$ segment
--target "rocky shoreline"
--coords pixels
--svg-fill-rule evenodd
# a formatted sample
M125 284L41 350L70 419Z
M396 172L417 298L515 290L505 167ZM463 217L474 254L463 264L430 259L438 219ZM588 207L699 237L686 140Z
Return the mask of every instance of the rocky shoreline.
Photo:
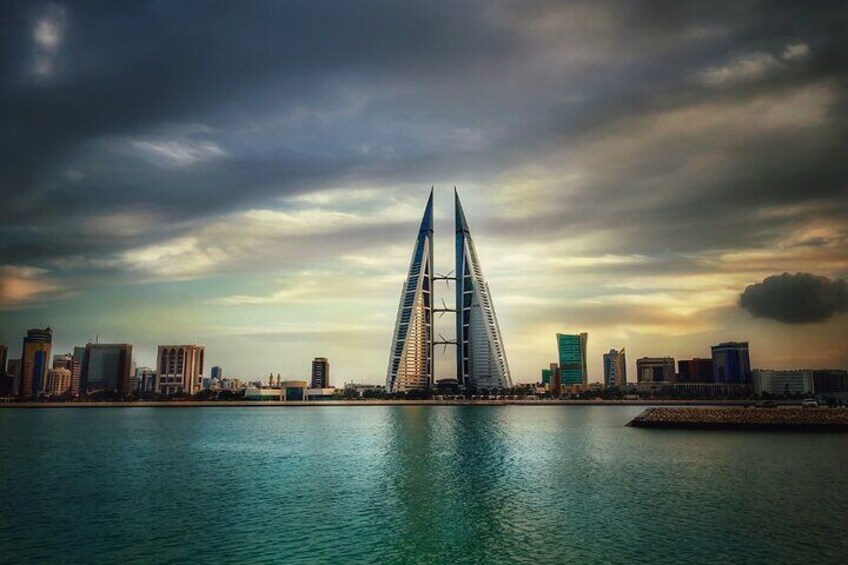
M732 430L761 431L839 431L848 432L848 408L800 408L796 407L774 408L725 407L693 408L681 408L662 407L648 409L628 423L628 426L645 428L666 429Z

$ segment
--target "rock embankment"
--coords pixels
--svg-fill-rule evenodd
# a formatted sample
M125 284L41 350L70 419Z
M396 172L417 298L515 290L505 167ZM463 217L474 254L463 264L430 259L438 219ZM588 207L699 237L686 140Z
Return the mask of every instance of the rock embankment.
M629 426L648 428L679 429L763 430L828 431L848 431L848 408L717 408L668 408L662 407L648 409L630 422Z

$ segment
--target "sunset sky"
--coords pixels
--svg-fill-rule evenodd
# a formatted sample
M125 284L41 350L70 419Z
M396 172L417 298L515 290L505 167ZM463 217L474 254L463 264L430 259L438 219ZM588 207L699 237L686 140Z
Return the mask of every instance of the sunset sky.
M222 365L226 376L307 376L312 356L329 357L332 381L383 382L401 287L430 187L435 186L437 271L453 269L453 186L458 188L496 308L514 381L531 382L556 356L554 333L589 332L589 381L602 380L601 353L626 346L631 372L638 356L705 357L718 341L749 340L755 368L848 368L848 9L838 3L509 2L9 2L0 6L0 341L17 358L26 328L52 326L56 353L93 340L133 343L136 363L151 366L159 343L200 343L207 347L207 366ZM439 350L438 376L453 376L453 350ZM452 337L453 321L446 315L436 331Z

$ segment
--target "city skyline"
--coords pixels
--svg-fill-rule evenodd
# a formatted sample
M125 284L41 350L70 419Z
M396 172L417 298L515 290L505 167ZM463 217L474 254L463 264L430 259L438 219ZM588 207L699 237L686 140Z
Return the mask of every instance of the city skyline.
M434 184L436 272L452 269L451 187L458 186L469 211L497 311L514 381L527 382L556 357L550 335L588 331L589 379L602 379L602 353L624 346L631 360L668 355L683 359L706 358L713 343L748 340L754 366L781 369L848 366L848 200L843 185L848 172L842 154L848 131L839 8L731 3L723 7L495 3L284 7L272 4L255 12L223 4L203 10L29 2L3 15L4 68L0 104L6 134L0 142L0 339L13 359L26 329L53 327L53 352L69 352L89 341L134 344L139 365L155 366L158 343L203 343L213 364L239 375L265 375L269 369L306 379L311 358L326 355L341 373L380 382L423 197ZM453 351L437 349L436 367L454 376Z

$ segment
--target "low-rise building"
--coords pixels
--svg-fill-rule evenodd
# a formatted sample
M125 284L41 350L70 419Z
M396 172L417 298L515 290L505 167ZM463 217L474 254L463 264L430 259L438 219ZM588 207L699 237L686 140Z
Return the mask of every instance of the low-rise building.
M335 389L331 387L324 387L322 388L310 388L306 390L306 400L313 401L333 400L335 396Z
M307 399L307 391L308 385L307 381L300 381L293 380L289 381L282 381L280 384L281 393L280 400L285 401L302 401Z
M62 395L66 393L70 390L71 384L72 371L68 369L59 367L59 368L48 369L45 393L52 395Z
M637 384L642 385L652 385L662 383L671 383L675 382L675 361L673 357L667 357L653 358L646 357L636 360L637 374Z

